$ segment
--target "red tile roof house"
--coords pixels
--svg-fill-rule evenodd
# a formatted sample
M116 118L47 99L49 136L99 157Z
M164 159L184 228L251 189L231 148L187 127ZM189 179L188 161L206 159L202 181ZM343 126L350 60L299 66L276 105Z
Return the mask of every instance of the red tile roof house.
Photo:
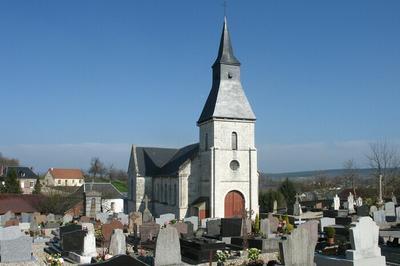
M46 174L44 179L47 186L80 186L84 184L84 177L83 172L79 169L70 169L54 168L50 168Z

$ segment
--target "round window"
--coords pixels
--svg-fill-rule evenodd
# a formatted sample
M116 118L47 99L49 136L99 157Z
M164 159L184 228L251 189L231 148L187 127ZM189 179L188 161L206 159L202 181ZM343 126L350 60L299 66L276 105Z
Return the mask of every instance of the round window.
M238 161L236 160L232 160L230 163L230 168L233 170L237 170L239 167L240 166Z

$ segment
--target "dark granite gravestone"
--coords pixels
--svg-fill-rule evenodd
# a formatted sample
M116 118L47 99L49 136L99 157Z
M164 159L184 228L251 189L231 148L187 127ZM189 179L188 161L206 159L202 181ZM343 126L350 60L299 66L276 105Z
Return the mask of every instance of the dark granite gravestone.
M110 259L105 261L95 263L87 264L81 264L81 266L123 266L127 265L134 266L148 266L148 264L146 264L143 262L131 256L127 255L116 255L118 256L114 256Z
M61 239L63 238L64 234L69 233L75 231L80 231L82 230L82 226L77 224L68 224L70 225L63 226L59 228L59 232L60 238Z
M207 229L207 235L210 236L219 236L221 232L221 220L219 219L217 220L211 220L207 221L206 225Z
M337 217L347 217L349 214L349 210L341 209L340 209L336 212L338 212Z
M84 239L87 233L87 231L79 230L81 231L75 231L64 233L63 236L61 240L61 247L64 252L74 252L78 254L81 254L84 249Z
M222 218L221 221L221 236L224 237L230 237L241 236L242 220L241 218Z
M338 215L338 211L336 210L323 210L323 217L336 218Z
M356 213L357 211L357 216L361 217L364 216L369 216L369 206L367 205L364 205L357 207Z
M215 254L217 250L225 250L225 244L226 243L212 239L199 238L201 239L180 239L181 253L182 257L182 261L192 264L198 264L208 262L210 257L215 258Z
M386 216L386 222L396 222L397 217L395 216Z
M344 225L342 226L350 225L352 222L352 218L350 217L336 217L335 219L335 223L338 225Z
M187 224L187 233L182 235L184 236L183 237L187 238L191 238L194 237L194 226L192 222L188 221L186 221L185 224Z

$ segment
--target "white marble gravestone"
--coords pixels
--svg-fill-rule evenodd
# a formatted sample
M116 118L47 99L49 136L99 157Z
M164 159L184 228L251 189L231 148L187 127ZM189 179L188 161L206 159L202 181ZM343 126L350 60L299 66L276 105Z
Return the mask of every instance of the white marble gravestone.
M335 219L336 218L324 217L320 219L320 227L321 231L323 231L325 227L331 226L336 224Z
M397 215L395 213L395 204L392 202L386 202L385 205L385 212L386 216L393 216Z
M277 200L274 200L273 203L273 213L277 213Z
M165 228L161 228L156 241L155 258L154 265L177 265L181 264L181 251L178 233L175 227L168 226Z
M350 240L352 249L346 251L346 258L353 261L354 265L375 266L382 266L386 265L385 257L381 255L381 251L378 245L379 233L379 228L373 220L369 217L360 217L356 223L353 223L354 227L349 229L350 233Z
M396 218L397 216L396 220L399 221L400 221L400 207L396 207Z
M95 235L91 232L88 231L88 232L84 238L84 243L83 247L82 256L92 257L96 257L97 255L96 244L96 240Z
M122 230L120 229L114 229L113 233L111 237L109 249L109 253L112 255L119 255L126 254L126 238Z
M340 208L340 199L337 194L336 194L334 198L333 199L333 204L334 210L339 210Z
M384 211L383 210L379 210L374 212L373 213L373 219L377 224L381 224L386 223L386 216Z
M356 201L356 205L357 207L361 207L363 205L363 201L361 197L358 197Z
M393 201L394 205L397 205L397 199L395 195L394 195L392 191L392 203Z
M354 197L352 193L350 192L348 197L347 200L347 207L349 211L349 213L353 213L355 212L354 205Z
M170 221L175 220L175 214L171 213L167 213L167 214L160 215L160 217L155 219L156 220L155 222L161 226L163 226L167 224L169 224Z
M198 229L199 225L199 217L197 216L192 216L190 217L184 218L184 222L191 222L193 225L193 230L195 233Z

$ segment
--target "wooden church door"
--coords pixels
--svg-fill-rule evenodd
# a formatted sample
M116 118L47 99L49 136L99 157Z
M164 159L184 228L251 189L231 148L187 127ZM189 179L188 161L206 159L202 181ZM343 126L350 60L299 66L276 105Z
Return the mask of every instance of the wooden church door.
M244 208L245 204L243 195L240 192L236 191L231 191L226 195L225 200L225 218L240 217L241 217L244 210Z

